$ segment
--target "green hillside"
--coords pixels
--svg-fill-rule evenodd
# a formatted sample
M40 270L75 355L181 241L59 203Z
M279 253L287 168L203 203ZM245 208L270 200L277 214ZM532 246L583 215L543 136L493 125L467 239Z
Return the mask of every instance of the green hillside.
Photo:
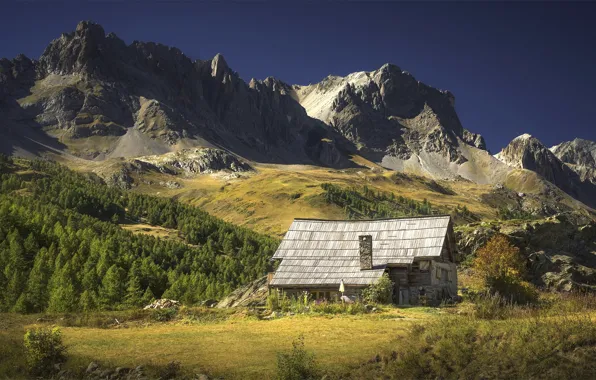
M173 200L132 193L105 186L97 176L78 174L57 164L45 161L14 160L1 157L0 214L0 288L5 289L0 299L0 310L23 312L94 310L136 307L154 297L169 297L191 304L225 295L238 286L261 276L271 269L269 259L278 244L276 240L222 221L196 208ZM178 239L158 239L148 234L137 234L122 228L119 224L132 222L178 230Z

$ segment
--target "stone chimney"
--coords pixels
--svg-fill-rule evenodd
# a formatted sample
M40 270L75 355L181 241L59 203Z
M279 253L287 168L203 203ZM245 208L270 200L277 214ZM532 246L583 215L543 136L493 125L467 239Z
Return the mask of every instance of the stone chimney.
M372 235L360 235L359 238L360 265L360 270L368 270L372 269L373 265L372 248Z

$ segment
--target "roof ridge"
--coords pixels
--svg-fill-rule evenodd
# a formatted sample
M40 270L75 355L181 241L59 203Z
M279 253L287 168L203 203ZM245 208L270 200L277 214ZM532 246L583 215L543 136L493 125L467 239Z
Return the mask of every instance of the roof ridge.
M317 221L340 222L371 222L393 220L418 219L435 219L447 217L451 218L451 214L441 214L437 215L412 216L396 217L389 218L369 219L349 220L341 219L329 219L307 218L294 218L294 221L298 220L311 221Z

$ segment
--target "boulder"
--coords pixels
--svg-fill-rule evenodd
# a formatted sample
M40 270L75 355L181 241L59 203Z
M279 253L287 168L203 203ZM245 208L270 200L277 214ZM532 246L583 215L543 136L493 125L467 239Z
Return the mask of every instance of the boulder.
M182 305L179 301L167 299L158 299L143 308L144 310L153 309L161 309L178 308Z
M99 365L95 362L90 362L86 370L86 373L89 374L95 371L99 368Z
M233 307L260 306L265 305L268 294L267 277L265 276L254 281L235 290L217 304L216 307L220 308Z

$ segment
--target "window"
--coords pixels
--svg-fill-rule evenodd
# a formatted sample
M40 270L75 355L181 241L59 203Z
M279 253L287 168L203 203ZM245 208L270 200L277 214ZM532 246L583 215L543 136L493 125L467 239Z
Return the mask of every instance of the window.
M331 292L327 291L313 291L315 292L311 292L312 296L313 297L315 301L328 300L330 300L331 296Z
M448 275L448 271L445 269L441 269L441 281L443 282L447 282Z
M420 272L428 272L430 269L430 261L425 260L419 262L419 266Z

